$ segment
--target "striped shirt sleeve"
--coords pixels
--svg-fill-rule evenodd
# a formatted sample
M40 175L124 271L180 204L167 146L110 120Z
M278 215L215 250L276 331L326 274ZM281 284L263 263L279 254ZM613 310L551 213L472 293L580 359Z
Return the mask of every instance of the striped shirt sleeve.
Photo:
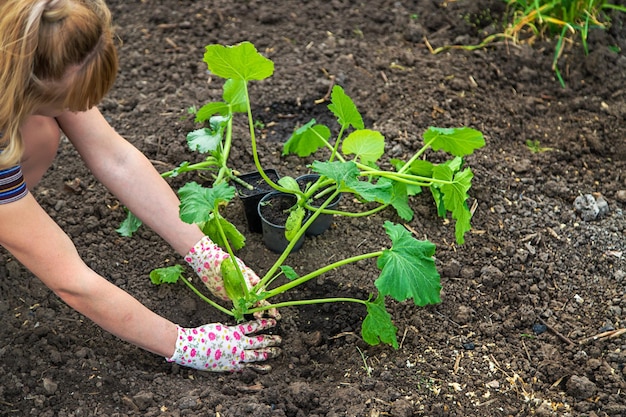
M16 201L24 197L28 192L24 178L22 173L21 166L19 165L6 169L0 169L0 204L5 204Z

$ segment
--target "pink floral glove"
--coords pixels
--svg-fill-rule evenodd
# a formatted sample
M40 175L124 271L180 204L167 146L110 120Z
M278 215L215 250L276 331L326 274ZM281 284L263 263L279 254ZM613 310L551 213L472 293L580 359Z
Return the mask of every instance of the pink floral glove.
M227 326L220 324L209 324L195 328L183 328L178 325L178 336L174 355L166 361L174 362L180 365L200 370L220 372L242 370L248 364L273 358L280 354L280 348L274 347L282 343L279 335L259 335L247 336L259 331L265 330L276 325L276 321L272 319L261 319L234 326Z
M191 266L209 290L217 297L223 300L230 300L225 289L220 267L223 260L230 256L227 252L223 251L218 245L211 241L208 236L204 236L189 252L185 257L185 261ZM249 289L256 285L260 280L254 271L243 263L240 259L235 257L236 260L242 272ZM267 315L278 319L280 316L276 309L269 309ZM260 318L262 314L255 314L255 318ZM267 302L262 302L258 305L267 305Z
M221 275L220 266L223 260L230 256L227 252L223 251L218 245L212 242L208 236L204 236L189 252L185 257L185 261L191 266L207 287L215 296L224 300L230 300L224 287L224 283ZM254 271L245 265L240 259L236 258L245 280L250 289L259 282L259 278Z

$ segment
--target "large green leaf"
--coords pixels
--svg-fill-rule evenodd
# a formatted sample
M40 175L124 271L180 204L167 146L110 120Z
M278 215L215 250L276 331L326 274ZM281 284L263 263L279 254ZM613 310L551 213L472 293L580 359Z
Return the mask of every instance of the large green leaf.
M342 146L342 152L347 155L351 154L355 154L355 159L358 158L365 164L376 162L384 153L385 139L383 135L380 132L368 129L363 129L354 131L344 139Z
M235 196L235 188L225 183L221 183L211 188L203 187L195 182L189 182L179 189L178 193L181 202L180 207L180 218L187 223L194 223L198 224L207 222L211 219L211 215L219 203L228 202Z
M447 128L429 127L423 136L424 142L431 145L433 150L443 150L455 156L464 156L472 154L474 150L482 147L486 144L483 135L480 131L466 127L458 128Z
M330 137L331 135L330 129L324 125L316 124L315 118L308 122L308 123L296 130L283 146L283 155L294 153L301 157L305 157L310 155L325 145Z
M398 346L396 335L398 329L393 325L390 314L386 310L384 302L384 297L380 296L373 302L367 302L366 306L368 314L363 321L361 333L364 341L373 346L377 345L381 342L392 345L396 350Z
M335 85L332 90L331 95L331 102L328 106L328 108L337 118L340 125L345 128L350 125L355 129L363 129L364 125L362 117L352 99L347 95L342 87L338 85Z
M225 46L217 44L207 46L204 56L204 60L207 64L210 71L217 76L227 79L231 79L247 81L254 80L261 80L270 77L273 73L274 69L274 65L272 61L262 56L256 49L252 43L246 41L234 46Z
M377 266L381 269L381 273L375 284L381 295L389 295L398 301L402 301L413 298L415 304L421 306L439 303L441 286L439 274L435 266L433 256L435 252L435 245L428 241L421 241L416 239L402 226L386 221L384 225L387 233L392 241L392 247L383 251L377 262Z

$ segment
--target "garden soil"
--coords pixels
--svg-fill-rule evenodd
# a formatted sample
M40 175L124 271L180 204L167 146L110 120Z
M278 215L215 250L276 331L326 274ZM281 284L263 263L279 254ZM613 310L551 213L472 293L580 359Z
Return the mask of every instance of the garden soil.
M5 251L0 264L0 416L293 416L626 416L626 335L618 331L626 326L626 39L625 14L614 13L610 29L590 31L588 56L577 38L566 42L558 64L566 85L562 88L551 69L556 42L539 39L519 45L503 41L475 51L453 50L433 55L427 45L473 44L499 29L504 11L501 1L403 1L293 0L279 1L110 0L120 44L120 71L115 87L99 106L110 123L163 171L203 157L189 151L185 136L198 126L187 110L221 98L222 81L208 73L202 58L206 44L249 41L276 64L273 77L250 85L263 165L295 177L306 172L313 158L281 157L281 147L292 131L313 118L336 128L327 108L329 88L341 84L362 112L367 127L381 131L386 138L386 158L406 158L422 145L421 134L429 127L472 127L483 132L487 144L465 160L475 173L469 200L474 209L472 228L462 246L455 242L453 220L439 218L429 192L413 197L414 220L403 223L391 209L365 219L336 218L330 230L306 242L286 263L301 273L342 258L389 246L382 224L386 220L404 224L419 238L433 241L443 289L441 304L421 308L409 302L387 302L396 327L399 348L366 345L359 334L365 311L359 304L331 304L281 309L282 319L274 332L284 338L282 355L271 361L272 371L216 374L182 368L109 335L63 303ZM161 238L145 227L129 239L114 231L125 217L124 208L88 171L66 139L53 166L33 193L47 212L70 235L87 264L153 310L184 327L229 319L197 298L184 284L155 287L148 278L151 269L184 262ZM333 296L367 297L375 291L377 268L374 261L362 261L318 278L281 299ZM247 232L241 202L235 199L225 214L247 235L247 245L237 254L261 274L278 257L263 246L260 235ZM237 120L231 164L243 173L254 169L243 118ZM576 211L575 198L590 194L600 214ZM190 174L168 180L174 189L200 177ZM345 208L357 206L350 198L342 199ZM441 160L442 154L430 153L431 160Z

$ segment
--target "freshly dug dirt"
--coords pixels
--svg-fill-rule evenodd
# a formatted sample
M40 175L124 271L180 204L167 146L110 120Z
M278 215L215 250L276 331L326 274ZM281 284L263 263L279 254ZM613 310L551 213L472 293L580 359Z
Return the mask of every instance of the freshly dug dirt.
M185 135L197 127L187 109L221 98L222 81L209 75L202 59L206 44L232 44L248 40L276 64L272 78L251 84L254 118L262 123L260 149L264 164L293 177L305 173L312 158L281 157L281 146L293 130L312 119L333 125L325 99L334 79L354 99L369 128L380 130L386 137L388 158L406 158L420 146L422 133L429 126L448 127L467 126L483 131L488 145L466 159L475 175L470 193L476 208L465 245L454 244L454 223L438 217L429 192L411 201L417 216L406 226L437 245L436 261L443 280L442 304L424 308L389 302L401 347L369 346L360 339L360 325L366 311L358 305L336 304L283 309L277 333L284 337L283 355L271 361L271 373L212 374L182 368L114 338L65 305L5 251L0 262L0 416L327 416L626 416L626 335L594 339L597 334L626 327L626 55L626 15L615 13L610 29L591 31L587 57L578 39L566 44L559 64L567 86L560 87L551 68L555 42L538 40L532 46L501 43L470 52L455 50L433 56L425 45L474 44L499 27L504 2L459 0L354 2L346 0L226 1L156 0L134 1L109 0L121 42L121 70L116 85L100 107L113 126L164 171L201 157L187 150ZM91 176L66 140L54 165L35 193L37 199L73 240L86 263L153 310L182 325L193 326L229 319L199 300L185 285L153 286L147 276L153 268L184 262L163 240L145 227L130 239L114 232L126 215L115 198ZM365 219L336 218L331 230L310 239L287 262L300 273L338 259L388 246L382 221L402 221L390 210ZM376 264L364 261L314 280L287 297L309 298L333 295L366 299L375 290ZM241 202L234 200L226 214L248 237L239 257L262 274L278 256L264 248L259 234L247 232ZM243 173L254 169L243 120L238 122L232 165ZM576 209L575 198L589 194L606 210L596 217ZM186 175L168 180L175 189L196 176ZM534 141L543 151L533 153L526 141Z

